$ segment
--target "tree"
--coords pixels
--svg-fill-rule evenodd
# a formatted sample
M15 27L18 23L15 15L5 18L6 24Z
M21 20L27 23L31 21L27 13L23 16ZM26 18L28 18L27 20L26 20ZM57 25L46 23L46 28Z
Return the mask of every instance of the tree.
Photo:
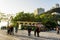
M33 12L32 14L30 13L19 12L14 18L13 21L34 21L35 19L34 14L33 16Z
M45 27L49 29L54 28L55 28L57 24L54 17L56 17L52 15L48 13L49 14L42 14L40 15L41 21L45 26Z
M40 15L36 15L35 18L35 22L41 22L41 20Z

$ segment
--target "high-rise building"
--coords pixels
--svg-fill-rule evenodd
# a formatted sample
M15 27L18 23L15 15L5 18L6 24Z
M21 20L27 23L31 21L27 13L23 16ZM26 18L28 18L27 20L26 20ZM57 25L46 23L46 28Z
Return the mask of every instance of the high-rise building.
M38 15L46 11L42 8L36 8L38 9L34 10L34 15Z
M54 5L53 5L52 9L57 8L59 8L60 6L58 3Z

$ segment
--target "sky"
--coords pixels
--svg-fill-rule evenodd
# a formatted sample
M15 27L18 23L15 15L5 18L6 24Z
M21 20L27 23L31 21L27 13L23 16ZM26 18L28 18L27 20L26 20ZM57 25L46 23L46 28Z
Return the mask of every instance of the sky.
M7 14L15 14L22 11L27 12L31 12L29 13L35 12L33 11L37 8L43 8L47 11L48 10L54 5L57 3L59 3L60 5L60 0L0 0L0 12Z

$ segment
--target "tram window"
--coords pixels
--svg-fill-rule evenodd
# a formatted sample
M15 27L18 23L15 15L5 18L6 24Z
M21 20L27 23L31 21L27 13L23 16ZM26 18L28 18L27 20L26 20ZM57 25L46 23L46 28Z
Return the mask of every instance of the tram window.
M28 24L31 25L31 23Z
M26 22L25 24L27 24Z
M24 23L19 23L22 24Z

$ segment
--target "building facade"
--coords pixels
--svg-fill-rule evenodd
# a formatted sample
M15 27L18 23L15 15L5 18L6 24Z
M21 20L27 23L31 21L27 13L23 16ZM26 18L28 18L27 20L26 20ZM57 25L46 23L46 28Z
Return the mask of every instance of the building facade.
M51 9L58 8L60 8L60 5L58 3L54 5L53 6Z
M38 9L34 10L34 15L38 15L46 11L42 8L36 8Z

